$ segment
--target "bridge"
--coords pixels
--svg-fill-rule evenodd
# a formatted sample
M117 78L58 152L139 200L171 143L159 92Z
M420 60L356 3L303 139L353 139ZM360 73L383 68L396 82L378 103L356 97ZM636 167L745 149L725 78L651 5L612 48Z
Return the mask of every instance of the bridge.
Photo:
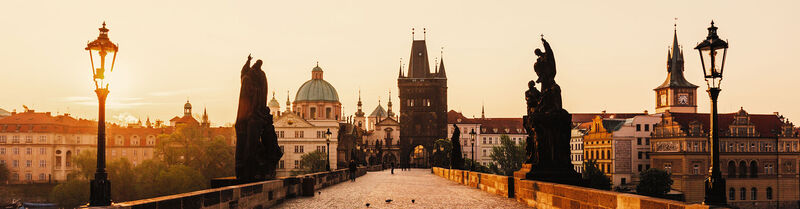
M670 208L693 209L709 209L706 205L692 204L676 201L574 186L535 181L506 176L443 168L400 170L395 168L393 175L390 170L367 171L367 167L359 167L356 182L349 181L349 173L344 169L253 183L229 186L128 202L116 203L111 206L88 208L161 209L228 209L241 208L252 209L275 208L597 208L604 209L627 208L640 208L665 209Z

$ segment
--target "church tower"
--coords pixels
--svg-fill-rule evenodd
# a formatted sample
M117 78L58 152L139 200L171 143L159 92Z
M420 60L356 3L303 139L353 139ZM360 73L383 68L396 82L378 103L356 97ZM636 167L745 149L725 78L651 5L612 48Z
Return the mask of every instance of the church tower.
M192 117L192 106L187 98L187 101L184 106L184 117Z
M365 129L366 121L365 114L362 109L362 105L363 105L361 100L360 89L359 91L359 95L357 105L357 111L355 114L354 120L354 124L358 127L362 129Z
M210 120L209 122L207 111L205 107L204 110L202 117L201 126L207 128L211 127L210 126Z
M425 38L422 40L412 40L411 51L408 64L408 70L404 77L401 69L398 81L400 104L399 118L400 126L400 151L401 163L405 164L412 163L416 166L429 167L430 158L425 156L431 156L434 142L438 139L443 139L447 137L447 80L442 60L436 72L431 73L426 42ZM414 158L411 157L413 151Z
M684 77L684 63L683 54L678 43L676 30L675 29L672 47L668 52L667 61L667 78L661 85L654 89L656 98L656 113L662 113L666 111L685 113L697 113L697 99L696 94L697 86L687 81Z

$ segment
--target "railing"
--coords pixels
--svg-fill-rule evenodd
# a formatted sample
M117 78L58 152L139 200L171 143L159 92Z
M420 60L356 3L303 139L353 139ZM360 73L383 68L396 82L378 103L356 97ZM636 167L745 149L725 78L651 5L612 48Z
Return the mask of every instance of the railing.
M575 186L528 180L512 177L461 170L449 169L434 167L432 169L434 174L452 181L505 197L511 198L536 208L655 208L709 209L708 205L692 204L676 201L630 194L607 191Z
M98 207L88 207L102 209L108 208L143 209L175 209L238 208L268 208L277 204L287 199L299 196L313 196L316 190L336 184L348 180L350 176L347 169L340 169L333 171L308 174L259 182L222 187L147 199L126 202L116 203L110 206ZM366 174L366 167L359 167L356 176L361 176Z

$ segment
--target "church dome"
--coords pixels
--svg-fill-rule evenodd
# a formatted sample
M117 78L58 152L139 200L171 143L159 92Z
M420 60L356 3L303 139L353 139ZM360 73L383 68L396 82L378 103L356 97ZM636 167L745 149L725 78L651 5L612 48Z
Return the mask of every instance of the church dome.
M329 83L323 79L323 71L321 67L317 63L317 66L312 69L312 79L307 81L303 84L301 86L297 92L295 99L295 102L302 101L326 101L339 102L338 94L335 88Z
M268 103L268 107L278 107L279 109L280 105L279 103L276 99L274 95L274 94L273 92L273 96L272 98Z
M339 100L338 93L332 85L326 81L321 79L313 79L306 82L301 86L297 92L295 101L333 101L338 102Z

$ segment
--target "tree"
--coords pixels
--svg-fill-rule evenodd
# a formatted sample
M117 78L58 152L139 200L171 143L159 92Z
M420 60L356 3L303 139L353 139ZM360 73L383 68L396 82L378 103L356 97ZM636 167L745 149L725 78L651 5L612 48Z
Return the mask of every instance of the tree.
M206 188L208 183L199 171L184 165L174 165L176 166L171 166L165 171L160 172L156 180L156 185L160 185L156 189L156 194L159 196L169 195L183 193L199 190Z
M87 180L76 178L72 178L59 184L55 187L53 189L50 194L50 199L64 208L73 208L85 204L89 202L89 181Z
M612 184L611 180L604 172L599 169L597 165L596 160L590 160L585 163L584 167L583 178L586 183L588 187L598 189L606 190L610 190Z
M10 175L10 171L5 163L0 163L0 183L6 183L7 180L8 182Z
M147 198L156 197L160 195L158 189L160 186L158 183L158 178L160 173L167 170L168 166L160 160L154 159L149 159L144 161L134 168L134 172L137 174L136 185L135 189L139 196L139 198Z
M97 164L96 151L82 151L73 158L73 162L77 168L69 174L67 178L78 178L84 180L88 180L93 179L94 174L96 171Z
M671 178L671 174L663 170L652 168L647 170L640 173L640 179L639 183L636 188L638 194L655 197L665 197L669 191L673 182Z
M514 171L520 170L525 160L526 152L523 146L524 142L520 143L520 145L515 144L506 134L500 136L501 146L496 146L492 148L491 157L493 161L497 163L501 173L497 174L508 176L513 176Z
M176 165L185 165L197 170L204 176L206 181L214 178L234 175L234 148L228 145L224 138L220 136L211 138L203 134L205 127L190 125L180 126L174 133L159 135L159 143L156 147L155 153L159 156L161 160L169 166Z
M136 179L136 174L130 161L126 158L121 158L112 161L108 164L107 169L109 181L111 181L113 185L111 188L111 193L112 197L115 202L121 202L135 200L139 198L139 196L136 192L135 187L138 185Z
M291 174L296 175L302 174L321 172L326 171L327 157L326 153L318 151L312 151L314 152L307 153L301 156L300 166L300 170L293 170Z
M450 140L444 139L439 139L434 142L433 159L433 165L437 167L447 168L451 168L450 165L450 153L452 152L453 148ZM455 169L461 169L459 168L452 168Z
M464 168L468 168L466 169L469 170L469 168L473 168L471 170L476 172L485 173L491 173L491 171L488 167L481 164L481 163L468 158L464 158L465 162Z

